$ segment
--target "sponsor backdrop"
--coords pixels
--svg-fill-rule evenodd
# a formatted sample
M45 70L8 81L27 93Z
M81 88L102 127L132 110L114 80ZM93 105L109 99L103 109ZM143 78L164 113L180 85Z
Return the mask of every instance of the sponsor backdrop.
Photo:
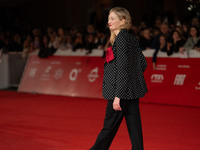
M34 93L49 94L70 96L79 97L102 98L102 91L103 69L104 59L100 57L87 57L65 56L53 56L46 59L41 59L34 55L30 56L22 79L18 90L21 92L29 92ZM200 64L200 59L198 58L180 59L182 58L157 58L157 69L153 70L151 57L147 57L146 59L148 63L147 69L144 73L149 92L145 97L140 100L146 102L166 104L184 105L200 107L200 71L198 68L197 64Z

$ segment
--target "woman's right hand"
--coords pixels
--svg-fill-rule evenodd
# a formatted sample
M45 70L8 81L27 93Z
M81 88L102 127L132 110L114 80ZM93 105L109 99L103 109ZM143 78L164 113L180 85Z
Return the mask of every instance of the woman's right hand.
M113 109L117 111L121 111L122 110L120 104L120 98L116 97L115 96L113 103Z

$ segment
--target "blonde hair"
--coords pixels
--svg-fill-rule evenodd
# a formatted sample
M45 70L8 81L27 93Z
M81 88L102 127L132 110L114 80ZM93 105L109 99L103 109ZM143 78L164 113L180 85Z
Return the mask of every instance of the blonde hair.
M131 17L127 9L126 9L122 7L116 7L112 8L109 12L109 15L112 11L113 12L118 16L120 20L123 20L124 18L125 22L122 26L121 24L120 30L125 29L129 30L131 27L132 26ZM115 40L116 36L113 31L110 30L111 34L110 39L111 44L113 45L113 44Z

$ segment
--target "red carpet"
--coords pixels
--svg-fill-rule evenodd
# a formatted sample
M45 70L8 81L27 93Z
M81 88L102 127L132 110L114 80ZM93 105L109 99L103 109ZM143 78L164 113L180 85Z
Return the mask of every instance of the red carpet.
M35 95L12 92L0 91L0 150L88 150L93 144L102 126L105 113L106 101L93 99L75 98L58 96L40 95ZM145 150L198 150L200 146L200 108L171 106L167 105L149 104L140 103L142 121L143 125L144 145ZM111 146L110 150L131 150L131 145L124 120Z

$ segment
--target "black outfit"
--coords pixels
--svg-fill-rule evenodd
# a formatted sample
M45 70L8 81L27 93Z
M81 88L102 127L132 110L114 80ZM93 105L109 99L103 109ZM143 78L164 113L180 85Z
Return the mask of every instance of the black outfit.
M170 46L170 50L168 51L167 52L168 57L169 56L173 54L174 51L175 53L179 52L179 48L183 46L185 42L184 40L179 40L179 42L178 40L175 44L173 40L171 43L172 43L172 46Z
M103 97L108 100L105 119L103 128L100 133L94 145L90 150L108 150L112 141L113 140L123 118L125 116L127 126L130 137L132 144L132 150L143 150L143 142L141 121L140 117L139 104L139 98L143 97L147 93L147 89L143 74L147 66L146 60L141 51L139 47L139 44L136 38L133 34L129 34L126 29L122 29L117 36L114 43L112 47L115 58L111 61L109 63L105 62L104 67L103 90ZM115 97L120 98L120 105L123 111L115 111L112 104Z

